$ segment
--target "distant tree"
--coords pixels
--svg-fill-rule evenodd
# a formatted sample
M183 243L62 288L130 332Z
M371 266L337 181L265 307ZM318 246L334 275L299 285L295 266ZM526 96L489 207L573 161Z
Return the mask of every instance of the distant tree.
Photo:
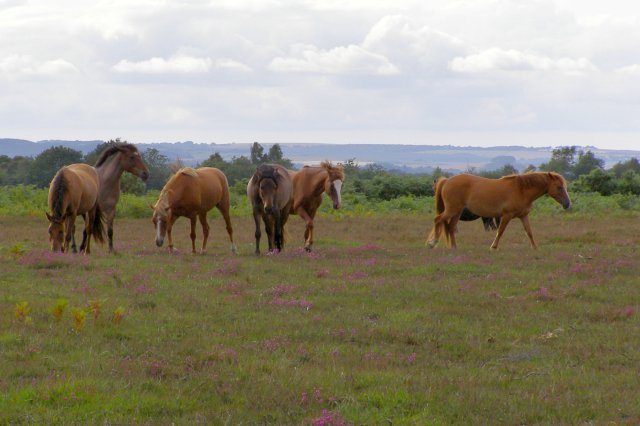
M580 176L575 183L575 187L578 191L587 192L598 192L603 195L610 195L615 192L616 187L613 173L606 172L600 169L594 169L589 174Z
M530 164L523 170L523 174L524 173L532 172L537 170L537 167L535 165L531 164Z
M149 170L149 177L146 183L146 189L154 189L158 190L162 188L170 175L170 162L168 157L161 154L156 148L150 148L141 153L142 158Z
M72 164L84 162L82 152L62 146L54 146L40 153L34 160L30 167L29 182L39 187L48 187L55 174L61 167Z
M200 165L200 167L212 167L217 168L224 171L229 164L230 163L226 162L218 152L211 155L204 161Z
M144 182L136 176L129 173L123 173L120 180L120 185L122 192L137 195L143 195L146 191L146 186Z
M577 150L577 146L565 146L563 147L559 147L553 150L551 158L549 162L541 164L539 168L542 171L553 171L561 174L567 178L573 178L573 168L575 164L575 157Z
M511 164L507 164L502 167L496 170L490 171L485 171L478 174L478 175L489 178L494 178L494 179L509 175L518 174L518 170Z
M591 150L586 152L580 151L578 155L578 159L573 167L573 172L572 170L573 177L580 177L578 176L589 174L592 170L599 169L604 170L604 160L597 158Z
M250 150L250 160L253 165L259 165L267 161L267 157L264 153L264 148L258 142L254 142Z
M291 160L284 158L283 152L279 144L275 143L277 144L272 145L269 150L266 156L266 161L270 163L280 164L286 168L292 168L293 164Z
M1 155L0 158L0 185L7 185L26 184L30 183L31 166L34 160L30 157L17 156L12 159L5 155Z
M626 170L623 174L617 181L617 185L616 192L625 194L629 194L640 195L640 174L632 170Z
M636 173L636 174L640 174L640 161L634 157L624 162L619 162L614 165L611 170L617 178L621 177L624 173L628 171L632 171Z

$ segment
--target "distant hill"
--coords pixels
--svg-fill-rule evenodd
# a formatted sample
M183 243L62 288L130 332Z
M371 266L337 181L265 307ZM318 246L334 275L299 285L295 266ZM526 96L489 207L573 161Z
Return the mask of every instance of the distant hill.
M330 160L336 162L352 159L361 164L376 163L388 168L410 173L431 172L436 166L449 171L461 171L472 167L481 170L493 170L510 163L520 170L525 168L530 164L537 165L550 159L552 147L538 148L515 146L485 148L427 145L325 144L284 143L281 145L284 155L298 165L316 163L323 160ZM195 165L217 152L227 160L240 155L248 156L251 144L214 144L188 142L139 144L140 149L154 148L172 160L179 159L187 165ZM102 140L84 141L46 140L36 142L17 139L0 139L0 155L15 156L34 156L51 147L61 145L87 153L94 149ZM593 151L597 157L604 159L608 168L619 161L625 161L632 157L640 158L640 151L599 149L592 147L583 147ZM272 144L268 143L261 143L267 151Z

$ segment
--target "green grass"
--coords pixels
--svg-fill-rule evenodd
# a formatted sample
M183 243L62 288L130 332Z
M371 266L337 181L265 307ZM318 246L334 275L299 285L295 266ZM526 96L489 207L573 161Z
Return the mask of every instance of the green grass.
M253 225L238 197L233 222L240 255L232 256L219 213L210 214L213 223L208 254L190 256L187 220L178 220L174 233L178 254L154 247L154 230L146 211L142 219L118 217L115 230L115 256L97 246L91 256L54 255L48 254L45 216L0 214L0 423L66 424L70 423L163 424L341 424L635 424L640 422L640 383L638 379L638 332L640 325L639 213L617 206L609 199L574 197L575 212L566 212L544 199L531 222L541 250L531 251L521 225L516 220L508 228L497 253L488 249L494 235L484 232L479 221L459 224L457 252L441 247L429 251L423 244L433 215L417 211L405 214L394 211L416 200L400 200L376 211L351 205L343 212L324 211L317 220L315 251L309 255L302 250L302 221L294 215L289 222L289 243L282 255L253 257ZM88 313L81 330L75 330L72 312L79 307ZM62 299L68 302L60 323L50 311ZM28 302L28 321L16 319L16 304ZM125 318L117 324L111 319L117 307L124 307ZM100 300L101 313L95 320L89 306ZM138 197L122 205L146 205Z

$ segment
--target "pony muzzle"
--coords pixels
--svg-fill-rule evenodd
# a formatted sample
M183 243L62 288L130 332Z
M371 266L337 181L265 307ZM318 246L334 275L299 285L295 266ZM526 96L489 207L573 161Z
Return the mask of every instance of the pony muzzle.
M149 173L146 171L142 170L138 175L140 179L141 179L146 182L149 176Z
M156 238L155 243L156 241L156 246L158 247L162 247L164 240L165 239L160 238Z

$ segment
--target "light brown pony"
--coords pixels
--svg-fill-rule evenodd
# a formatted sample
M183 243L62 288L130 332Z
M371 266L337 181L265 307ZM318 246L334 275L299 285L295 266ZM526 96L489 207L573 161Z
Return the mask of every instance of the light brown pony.
M278 252L284 248L284 228L291 210L293 185L288 171L282 166L275 164L264 164L259 166L247 185L247 195L252 205L253 214L255 225L255 237L256 245L255 254L260 255L259 245L261 236L260 223L260 217L262 217L268 238L269 253Z
M113 226L116 210L116 206L119 200L120 194L120 179L124 171L131 173L144 181L149 177L149 171L135 145L127 143L117 143L103 150L96 162L95 166L99 179L99 192L98 201L101 211L104 213L107 226L107 233L109 245L109 252L113 252ZM83 233L83 240L80 249L82 250L86 241L86 234ZM75 247L75 238L73 242L73 247Z
M98 196L98 177L94 168L85 164L73 164L62 168L56 173L49 187L48 204L51 214L47 212L46 216L49 222L48 232L52 251L68 252L75 228L75 220L78 215L83 215L85 222L85 235L93 236L96 241L102 244L104 231L102 221L102 214L97 202ZM90 254L90 238L87 238L86 245L81 251L86 254ZM75 245L72 250L75 252Z
M341 208L341 189L345 177L342 166L334 166L329 162L325 161L318 167L305 166L299 171L288 171L293 181L293 200L291 214L297 214L305 221L306 225L304 236L305 240L305 250L310 252L313 242L314 219L317 210L322 202L322 197L323 193L328 194L333 203L333 208L337 209Z
M489 179L477 176L466 174L457 175L450 178L440 178L436 185L435 197L437 214L434 220L434 226L428 239L427 244L432 248L436 246L443 230L449 244L452 248L456 248L455 233L457 223L464 208L476 215L483 217L501 217L496 236L490 249L497 249L500 238L511 219L516 218L520 219L529 238L532 248L537 248L532 232L528 217L533 202L544 195L549 195L566 209L572 205L567 191L565 178L554 172L533 172L522 175L512 175L503 177L499 179Z
M225 175L219 169L208 167L203 167L196 169L186 167L177 171L164 186L155 205L150 207L154 210L152 219L156 232L156 245L160 248L163 244L165 235L168 236L168 249L173 252L172 227L179 216L189 217L191 224L191 231L192 253L196 253L195 244L195 235L196 219L200 220L203 232L203 240L201 253L205 252L210 227L207 222L207 212L215 207L221 212L226 224L226 229L230 239L232 252L236 253L236 247L233 241L233 230L231 225L229 213L230 203L228 182Z

